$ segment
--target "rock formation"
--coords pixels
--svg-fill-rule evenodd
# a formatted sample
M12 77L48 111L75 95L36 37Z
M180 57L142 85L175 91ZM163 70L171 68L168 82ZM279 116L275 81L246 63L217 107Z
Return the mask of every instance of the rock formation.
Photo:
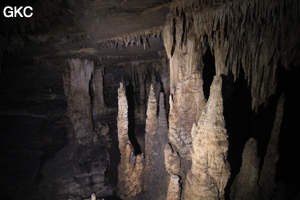
M201 114L197 126L194 123L191 134L193 143L191 156L192 158L192 165L191 169L188 173L186 186L184 194L184 199L188 200L205 199L224 199L224 190L230 175L230 169L226 159L227 155L228 145L227 136L223 114L223 103L221 91L222 83L221 77L215 76L210 89L210 96L206 105Z
M55 157L47 162L42 169L43 179L39 189L46 196L43 198L51 200L56 199L75 198L79 196L87 197L94 192L98 195L105 195L110 194L105 182L105 174L108 164L108 155L101 138L96 137L96 133L93 129L91 102L89 94L89 85L94 67L92 62L88 60L72 59L68 61L69 67L66 71L64 77L64 87L67 98L68 106L68 114L71 124L71 128L69 138L69 144L59 151ZM54 189L51 185L55 185Z
M276 185L275 181L276 167L276 163L278 162L279 156L278 148L280 129L283 115L284 111L284 105L285 99L283 94L282 94L278 102L274 124L271 135L269 143L267 149L267 154L265 155L264 162L261 172L259 183L261 190L261 195L262 199L272 199L273 197Z
M179 155L175 152L173 150L170 144L166 144L164 151L165 161L165 167L170 176L169 184L167 198L169 200L179 200L181 196L181 192L180 177L178 174L180 173L180 159Z
M107 110L105 104L104 100L103 81L103 67L95 67L94 71L94 75L92 80L91 86L90 86L93 91L91 91L93 94L92 105L93 115L96 116L102 115Z
M280 160L278 150L280 125L283 112L283 96L279 102L274 126L259 178L257 154L262 156L266 147L263 140L269 137L269 131L259 131L260 126L269 127L269 123L259 122L259 114L265 111L273 112L272 95L291 87L292 110L297 110L298 102L295 93L300 86L293 83L286 86L290 79L283 71L297 68L293 80L298 81L300 61L300 0L105 0L22 0L22 6L27 4L34 7L32 17L0 17L0 147L0 162L1 170L0 199L43 199L47 200L80 199L107 197L135 200L145 199L168 200L224 199L224 190L230 173L227 157L228 144L223 113L223 98L225 114L232 112L234 117L226 117L228 130L233 130L229 158L236 153L241 159L242 145L235 149L235 144L253 137L258 141L251 139L245 145L240 171L232 185L231 199L272 199L275 186L275 175L282 188L290 189L292 182L279 179L297 179L297 167L287 155L297 152L286 144L281 145L286 157ZM244 133L234 128L246 128L236 122L236 113L243 113L232 104L244 104L248 128ZM284 139L298 141L297 135L283 134ZM278 171L293 171L292 176L278 176ZM282 127L296 127L297 131L284 130L298 133L297 121ZM203 96L214 77L209 97ZM232 164L239 168L239 160L232 159ZM284 159L293 164L287 165ZM278 83L284 86L276 88ZM238 170L232 170L235 176ZM222 97L221 90L226 94Z
M72 59L68 60L69 68L66 72L64 77L65 87L65 93L68 99L68 114L73 127L76 140L79 144L84 144L88 143L92 141L94 132L93 131L92 115L91 102L89 92L89 86L93 71L94 71L94 63L88 60Z
M160 96L159 119L162 121L158 121L157 114L157 108L156 97L154 91L153 86L151 85L149 97L148 101L147 116L146 122L145 145L145 175L143 183L144 185L144 192L146 192L146 199L166 199L168 175L165 170L164 161L164 151L163 147L165 146L167 137L167 124L164 105L164 99L162 93Z
M258 184L259 178L259 164L260 160L258 156L257 155L257 143L255 139L251 138L250 138L245 145L245 146L242 157L242 165L239 173L236 177L234 182L231 188L230 197L230 199L235 200L257 200L261 199L260 196L260 189Z
M192 139L190 134L193 123L196 123L199 118L202 109L205 103L204 96L202 89L198 90L202 87L201 71L198 69L200 64L198 59L200 55L192 38L182 47L176 46L174 54L170 59L170 88L171 92L170 105L169 128L169 139L179 152L180 156L188 160L191 160L190 154Z
M128 108L127 101L124 88L122 83L120 83L120 87L118 90L118 116L117 120L118 130L118 134L119 148L121 155L120 161L118 169L118 183L119 195L124 199L135 199L142 191L142 180L141 176L143 171L143 154L136 155L133 147L129 140L128 133Z

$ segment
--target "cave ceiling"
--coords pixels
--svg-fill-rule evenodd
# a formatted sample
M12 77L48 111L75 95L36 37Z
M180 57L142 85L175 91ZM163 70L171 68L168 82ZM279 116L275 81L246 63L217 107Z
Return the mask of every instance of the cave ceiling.
M126 61L126 60L151 59L159 57L157 52L164 49L161 34L169 8L169 2L165 0L100 0L60 0L46 1L39 0L35 1L23 1L19 3L13 2L7 2L6 5L18 6L32 5L34 12L33 18L1 18L2 25L1 36L2 52L6 50L18 54L24 59L54 59L73 57L82 57L91 58L95 60L108 60L112 59Z

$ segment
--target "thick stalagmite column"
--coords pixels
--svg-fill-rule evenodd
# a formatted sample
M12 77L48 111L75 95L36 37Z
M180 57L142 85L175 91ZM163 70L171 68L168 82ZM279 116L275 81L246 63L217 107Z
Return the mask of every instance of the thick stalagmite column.
M197 125L194 124L191 133L193 141L191 158L192 156L192 166L187 176L187 180L184 197L185 200L205 200L224 199L224 189L230 175L230 168L228 162L226 161L228 146L227 136L223 114L223 103L221 91L222 85L222 80L220 76L215 76L210 89L210 97L205 107L202 112Z
M202 88L203 83L200 69L199 71L201 53L196 49L196 44L194 38L189 38L186 45L181 48L175 49L174 55L170 59L170 91L171 95L170 102L169 131L169 139L175 146L179 152L180 156L188 160L191 160L190 153L192 141L191 134L192 123L196 123L205 104L205 100Z
M94 95L93 102L93 115L97 116L101 115L105 112L106 108L104 100L103 85L103 68L101 67L96 67L95 70L93 80L93 90Z
M68 107L68 114L74 130L75 136L75 140L80 144L85 144L92 141L93 137L94 137L91 111L91 104L89 92L89 83L91 79L92 74L94 70L94 66L93 62L87 60L73 59L68 60L69 67L66 71L64 75L64 85L65 93L67 97Z
M118 184L119 194L123 199L127 200L135 199L138 194L142 192L142 181L141 177L143 169L143 155L135 155L134 149L129 139L128 134L128 106L124 88L122 83L120 83L120 87L118 90L118 116L117 120L118 134L119 148L121 155L120 161L118 169Z
M259 164L260 160L258 156L257 155L257 143L255 139L251 138L250 138L245 145L244 150L242 156L242 165L239 174L237 175L231 188L230 197L231 200L259 200L260 198L260 189L258 184L259 176Z
M279 136L282 119L284 111L284 102L285 100L284 95L281 95L277 106L276 115L272 131L270 140L267 149L267 153L264 159L264 163L262 168L259 182L261 189L261 195L264 200L272 199L273 195L274 195L275 183L276 164L279 158L278 146L279 140Z

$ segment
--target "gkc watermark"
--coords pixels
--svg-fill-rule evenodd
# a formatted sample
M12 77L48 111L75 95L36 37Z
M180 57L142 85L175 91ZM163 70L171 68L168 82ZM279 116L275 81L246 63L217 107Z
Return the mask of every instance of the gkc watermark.
M19 7L15 6L11 7L13 6L7 6L3 9L3 13L6 18L19 17L24 17L29 18L33 16L33 8L30 6L24 6L26 7L21 6Z

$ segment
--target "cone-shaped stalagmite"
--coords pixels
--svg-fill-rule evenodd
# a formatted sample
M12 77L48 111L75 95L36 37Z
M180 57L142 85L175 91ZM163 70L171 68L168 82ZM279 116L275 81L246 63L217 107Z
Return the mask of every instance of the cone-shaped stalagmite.
M184 199L189 200L213 200L224 199L224 189L230 175L230 170L229 165L226 160L228 147L228 143L223 114L223 103L221 91L222 84L222 80L220 76L215 76L210 89L210 96L208 101L202 112L197 125L194 124L191 133L193 141L192 148L192 166L187 176L187 181L185 190Z
M163 200L166 199L167 191L167 183L168 175L165 169L164 164L164 147L166 143L167 130L165 126L167 124L165 115L164 107L161 102L163 99L163 95L161 95L162 100L160 102L160 118L162 121L158 124L157 117L157 108L156 97L154 91L153 86L151 85L149 97L148 101L147 114L146 124L145 143L145 168L144 188L144 192L146 192L147 199Z
M276 115L272 131L270 140L267 149L267 153L264 159L264 163L262 168L259 182L261 189L261 195L264 200L272 199L274 192L275 186L275 182L276 164L279 158L278 148L279 138L280 128L282 120L284 109L284 103L285 99L283 93L280 98L277 106Z
M138 194L142 192L142 183L141 176L143 168L142 159L143 155L135 155L134 149L129 140L128 133L128 106L124 88L122 83L120 83L120 87L118 90L118 116L117 120L118 132L119 148L121 155L120 163L118 169L118 187L120 195L123 199L135 199Z
M235 200L258 200L260 199L260 195L258 182L259 178L259 163L260 159L257 155L257 143L255 139L251 138L250 138L245 145L245 146L242 157L242 165L239 173L236 177L234 182L231 188L230 199Z

